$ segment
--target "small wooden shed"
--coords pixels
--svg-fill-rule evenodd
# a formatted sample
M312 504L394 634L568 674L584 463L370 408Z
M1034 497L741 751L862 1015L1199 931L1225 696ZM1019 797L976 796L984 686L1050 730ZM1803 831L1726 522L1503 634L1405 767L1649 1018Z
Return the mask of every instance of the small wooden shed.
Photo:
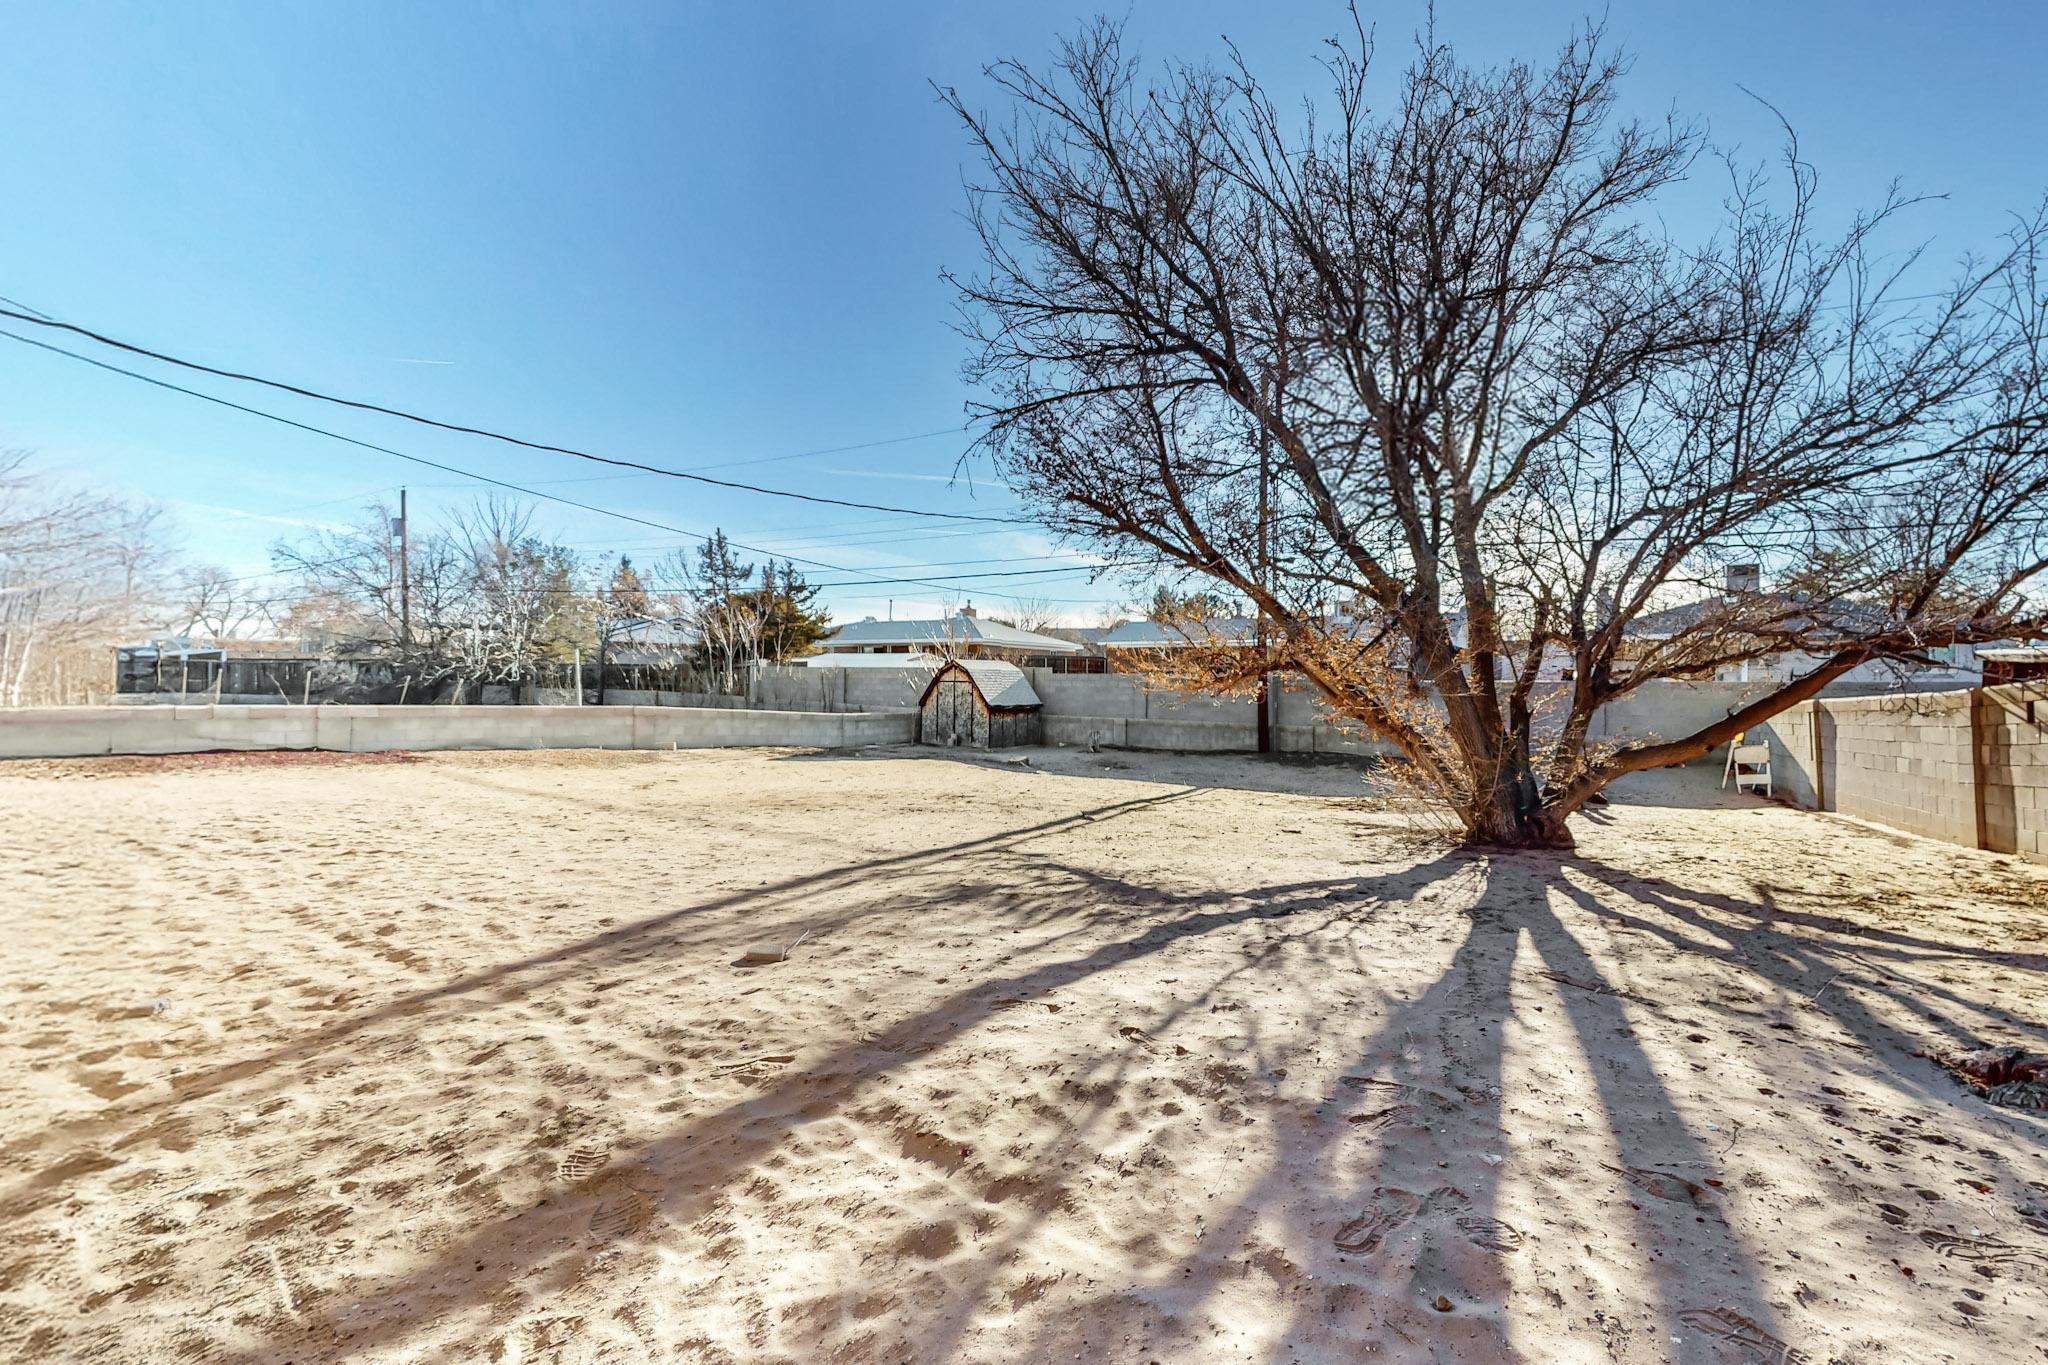
M1042 744L1042 703L1023 670L1013 664L991 660L951 660L935 672L920 699L920 737L923 744L981 749Z

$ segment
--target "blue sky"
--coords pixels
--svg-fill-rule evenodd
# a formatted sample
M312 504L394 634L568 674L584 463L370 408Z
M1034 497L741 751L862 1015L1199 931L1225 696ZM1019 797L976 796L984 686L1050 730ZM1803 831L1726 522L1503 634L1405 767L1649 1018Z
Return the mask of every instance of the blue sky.
M1002 515L1014 502L981 468L972 486L954 480L965 391L943 267L971 268L976 254L959 216L966 146L927 82L980 90L979 66L998 55L1040 56L1094 7L1030 3L123 5L16 1L0 17L0 295L139 343L418 411L671 467L735 466L724 475L860 501ZM1745 85L1791 117L1835 211L1872 201L1891 178L1947 198L1913 220L1943 258L1983 243L2048 187L2038 60L2048 48L2048 8L2025 4L1613 4L1609 28L1636 56L1629 99L1648 113L1673 105L1709 121L1717 139L1766 155L1776 133ZM45 466L170 505L190 554L247 574L266 569L270 541L410 485L417 521L479 492L453 478L145 387L0 340L0 446L35 449ZM579 463L213 385L214 391L374 441L623 512L865 572L926 576L1075 566L1045 537L993 527L912 521L604 472ZM1338 5L1132 0L1128 27L1148 55L1210 55L1227 32L1283 97L1319 91L1318 41L1344 22ZM839 616L922 614L962 597L999 611L1008 592L1053 599L1078 622L1127 592L1075 572L940 590L904 583L830 590ZM1547 54L1585 6L1440 0L1439 27L1472 61ZM568 508L542 507L543 528L581 549L652 559L681 539ZM1392 69L1422 5L1366 5ZM771 459L883 440L865 450Z

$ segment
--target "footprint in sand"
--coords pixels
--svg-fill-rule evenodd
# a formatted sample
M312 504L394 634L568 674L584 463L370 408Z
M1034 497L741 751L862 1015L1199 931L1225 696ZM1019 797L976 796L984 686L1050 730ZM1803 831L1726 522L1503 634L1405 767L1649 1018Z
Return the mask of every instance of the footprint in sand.
M1519 1250L1523 1243L1523 1236L1519 1231L1504 1221L1469 1214L1458 1217L1455 1221L1460 1231L1475 1244L1487 1250L1503 1253Z
M561 1179L571 1182L580 1182L595 1174L608 1164L608 1151L603 1147L587 1144L576 1148L563 1158L558 1167L558 1173Z
M1741 1348L1750 1359L1762 1365L1810 1365L1811 1357L1772 1335L1753 1321L1731 1309L1723 1308L1683 1310L1677 1315L1680 1321L1705 1334Z
M1443 1185L1420 1197L1399 1188L1382 1188L1375 1191L1375 1207L1342 1226L1333 1240L1339 1251L1368 1253L1383 1245L1391 1235L1418 1217L1433 1215L1452 1215L1454 1224L1466 1238L1484 1249L1504 1253L1519 1249L1523 1243L1523 1234L1506 1222L1468 1212L1471 1200L1462 1190Z
M1410 1104L1398 1104L1377 1111L1351 1116L1346 1121L1371 1132L1381 1132L1399 1124L1412 1123L1420 1111L1417 1106Z
M144 1087L143 1083L129 1083L120 1072L109 1069L95 1071L83 1066L69 1067L70 1078L77 1084L101 1100L110 1101L118 1099Z
M764 1068L778 1068L795 1060L793 1054L776 1054L763 1056L715 1068L711 1074L719 1076L742 1075L754 1075Z
M1708 1190L1697 1183L1671 1173L1642 1168L1617 1168L1602 1162L1602 1167L1625 1178L1638 1188L1654 1197L1677 1202L1688 1202L1700 1208L1709 1207L1711 1202Z
M609 1240L630 1236L645 1227L651 1219L651 1202L644 1193L620 1181L607 1189L593 1210L589 1223L590 1231L597 1236Z
M1382 1188L1375 1191L1375 1208L1352 1219L1338 1230L1333 1240L1338 1250L1351 1253L1369 1253L1378 1249L1390 1235L1407 1225L1422 1208L1423 1201L1412 1193L1399 1189Z
M1931 1230L1924 1230L1919 1233L1920 1240L1946 1257L1951 1256L1975 1263L2002 1264L2031 1262L2037 1265L2048 1266L2048 1253L1991 1239L1979 1239Z

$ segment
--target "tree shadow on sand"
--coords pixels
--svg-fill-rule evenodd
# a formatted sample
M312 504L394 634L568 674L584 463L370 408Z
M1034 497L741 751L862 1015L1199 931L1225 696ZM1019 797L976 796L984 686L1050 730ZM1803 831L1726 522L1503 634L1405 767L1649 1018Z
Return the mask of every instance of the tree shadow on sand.
M793 1225L745 1221L744 1190L772 1183L792 1149L825 1150L856 1122L894 1142L944 1216L850 1279L895 1305L871 1333L854 1289L801 1303L725 1302L715 1280L682 1291L701 1321L727 1323L733 1348L818 1359L1295 1358L1545 1362L1536 1323L1618 1359L1796 1359L1797 1330L1780 1309L1787 1250L1729 1216L1735 1135L1708 1135L1697 1067L1674 1076L1691 1014L1737 1030L1765 1027L1684 986L1688 962L1718 964L1808 1002L1846 1042L1867 1080L1933 1101L1952 1098L1897 1024L1848 990L1812 991L1837 968L1859 971L1860 991L1886 991L1879 965L1978 952L1895 930L1861 929L1847 949L1839 921L1632 875L1593 861L1438 852L1412 866L1224 891L1176 891L1062 861L1032 846L1035 837L1178 799L1173 792L896 857L867 860L666 913L405 996L258 1058L199 1076L179 1098L219 1094L242 1106L333 1065L339 1050L426 1028L463 1030L518 1000L665 972L681 951L733 947L764 924L699 926L709 911L747 903L782 935L841 928L904 902L985 904L989 935L1027 927L1036 935L1015 964L942 987L914 1013L717 1069L700 1110L614 1150L572 1150L539 1197L440 1225L402 1268L360 1276L209 1356L217 1363L446 1349L451 1332L475 1346L507 1319L649 1267L627 1253L686 1239L715 1265L720 1245L798 1234ZM986 1151L970 1104L922 1119L894 1095L905 1073L959 1049L1001 1050L1006 1022L1100 979L1179 982L1161 1005L1134 1011L1041 1077L1020 1053L1014 1093L984 1100L1043 1109L1044 1139L1012 1161ZM1126 1179L1144 1180L1157 1217L1117 1235L1090 1224L1091 1190ZM1037 1316L1028 1307L1055 1282L1047 1241L1083 1265L1122 1268ZM1150 1162L1225 1151L1242 1161L1242 1178L1195 1187ZM1666 979L1656 982L1597 932L1658 942ZM1505 1181L1537 1188L1556 1221L1515 1226ZM1786 1118L1816 1144L1838 1140L1819 1113ZM1522 1081L1532 1067L1550 1071L1547 1108ZM2040 955L1997 954L2015 970L2042 971ZM887 1283L919 1277L933 1290L913 1299ZM708 1331L695 1348L715 1361L725 1338ZM1234 1052L1210 1055L1226 1024ZM849 897L820 911L820 890ZM1840 1064L1822 1055L1807 1081Z
M1108 804L990 835L778 879L766 885L689 903L547 951L505 961L424 989L403 992L381 1005L355 1013L293 1039L289 1044L248 1058L178 1076L169 1097L134 1101L37 1131L11 1135L0 1150L13 1166L27 1166L30 1153L117 1125L135 1126L166 1110L233 1088L240 1103L258 1100L297 1081L297 1068L390 1024L418 1028L440 1015L486 1009L557 988L574 978L602 971L606 966L689 949L738 951L764 931L819 934L840 926L861 910L851 907L838 914L786 916L788 905L832 890L1016 847L1036 838L1172 803L1189 793L1175 791ZM64 1185L60 1170L0 1191L0 1208L12 1207L27 1196L60 1194ZM738 908L759 909L764 918L748 926L701 929L696 922ZM948 894L969 894L990 889L955 884ZM600 810L610 808L597 798L585 798Z
M1371 896L1374 878L1326 879L1262 888L1256 894L1166 897L1144 886L1127 888L1136 901L1157 911L1149 928L1012 975L992 976L946 996L875 1035L843 1041L795 1067L768 1075L743 1098L628 1151L611 1154L606 1166L669 1172L650 1212L672 1228L700 1223L724 1195L765 1163L795 1128L820 1123L876 1096L887 1077L901 1065L958 1040L1005 1011L1094 976L1162 953L1185 941L1250 923L1330 914L1333 902L1347 903ZM351 1353L389 1348L440 1319L501 1295L517 1281L548 1280L552 1263L584 1260L584 1249L564 1245L563 1231L584 1214L570 1180L530 1206L459 1235L398 1277L351 1291L370 1313L343 1311L243 1351L218 1355L216 1362L270 1360L309 1340L345 1343ZM1038 870L1045 906L1070 903L1074 888L1092 884L1051 864ZM1029 1193L1041 1210L1059 1206L1057 1182L1039 1181ZM973 1195L984 1202L1002 1202L1008 1195L985 1186ZM923 1358L946 1358L928 1339L917 1348Z
M1277 1126L1263 1172L1174 1265L1142 1285L1120 1287L1046 1327L1026 1357L1083 1352L1120 1326L1143 1325L1163 1359L1201 1342L1176 1335L1232 1277L1213 1274L1184 1277L1201 1287L1181 1290L1177 1271L1189 1262L1250 1260L1265 1269L1284 1318L1260 1331L1266 1360L1355 1357L1473 1362L1549 1360L1545 1345L1523 1346L1533 1322L1563 1312L1577 1250L1565 1238L1627 1236L1633 1290L1649 1313L1594 1312L1592 1336L1614 1352L1646 1333L1659 1359L1710 1363L1733 1337L1767 1352L1782 1334L1755 1273L1756 1254L1724 1219L1708 1180L1720 1167L1633 1036L1625 991L1614 987L1551 907L1556 869L1532 857L1454 857L1477 884L1461 938L1438 977L1357 1043L1326 1093L1319 1122ZM1501 1179L1529 1125L1504 1062L1503 1044L1519 1000L1562 1005L1570 1031L1595 1063L1586 1111L1606 1120L1587 1124L1577 1151L1546 1138L1522 1159L1543 1161L1545 1179L1570 1186L1563 1204L1599 1201L1624 1212L1603 1228L1517 1228L1502 1215ZM1702 1296L1690 1269L1710 1259L1722 1266L1723 1301ZM1518 964L1525 979L1540 967L1545 988L1515 990ZM1546 1250L1549 1265L1532 1271L1530 1261ZM1276 1267L1270 1249L1287 1249Z
M1396 1359L1539 1360L1517 1344L1508 1298L1543 1230L1512 1227L1501 1215L1500 1184L1514 1106L1504 1052L1523 958L1551 974L1534 998L1561 1009L1594 1064L1586 1147L1613 1157L1590 1163L1563 1149L1547 1153L1556 1177L1622 1208L1639 1292L1678 1361L1712 1361L1716 1337L1689 1325L1723 1309L1739 1313L1766 1343L1779 1333L1746 1248L1700 1179L1719 1169L1632 1034L1628 1003L1550 906L1556 871L1529 859L1476 859L1452 852L1387 880L1393 913L1421 887L1439 886L1464 909L1417 921L1416 930L1463 924L1447 964L1414 999L1390 1002L1384 1023L1346 1050L1313 1114L1241 1119L1266 1139L1262 1172L1225 1206L1193 1209L1198 1233L1166 1254L1144 1283L1123 1285L1041 1327L1022 1356L1131 1347L1168 1354L1196 1347L1208 1299L1242 1278L1241 1262L1271 1281L1287 1316L1256 1334L1269 1359L1316 1347L1338 1352L1375 1340ZM659 1173L641 1235L713 1225L727 1193L768 1167L791 1133L873 1106L898 1067L974 1035L1001 1012L1209 936L1257 928L1267 932L1238 962L1146 1024L1147 1047L1107 1049L1069 1078L1065 1131L1034 1156L1032 1196L952 1280L947 1294L906 1324L918 1359L954 1359L1015 1258L1049 1218L1086 1201L1067 1173L1100 1148L1118 1093L1155 1060L1148 1049L1236 985L1287 970L1287 954L1352 947L1352 971L1370 971L1354 937L1358 919L1380 913L1378 877L1324 879L1230 895L1177 895L1046 862L1029 874L1047 900L1065 900L1081 885L1128 912L1143 906L1148 928L953 992L873 1036L847 1040L767 1077L738 1099L608 1160L608 1169ZM569 1180L529 1206L456 1235L401 1275L350 1291L369 1311L341 1309L224 1360L265 1360L322 1337L356 1352L392 1348L479 1303L587 1275L586 1253L565 1236L602 1196ZM1303 1065L1311 1043L1334 1044L1330 1029L1269 1030L1250 1019L1252 1064L1209 1069L1206 1096L1223 1114L1252 1106L1259 1075ZM1005 1202L989 1172L964 1162L948 1173L963 1217ZM1736 1303L1702 1302L1687 1292L1686 1266L1720 1262Z

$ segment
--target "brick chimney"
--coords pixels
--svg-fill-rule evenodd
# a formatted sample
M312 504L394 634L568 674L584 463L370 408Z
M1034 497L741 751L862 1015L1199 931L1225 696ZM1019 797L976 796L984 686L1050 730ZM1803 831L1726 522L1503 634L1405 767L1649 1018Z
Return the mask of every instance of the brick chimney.
M971 618L976 617L976 610L970 601L960 609L959 614L964 617Z

